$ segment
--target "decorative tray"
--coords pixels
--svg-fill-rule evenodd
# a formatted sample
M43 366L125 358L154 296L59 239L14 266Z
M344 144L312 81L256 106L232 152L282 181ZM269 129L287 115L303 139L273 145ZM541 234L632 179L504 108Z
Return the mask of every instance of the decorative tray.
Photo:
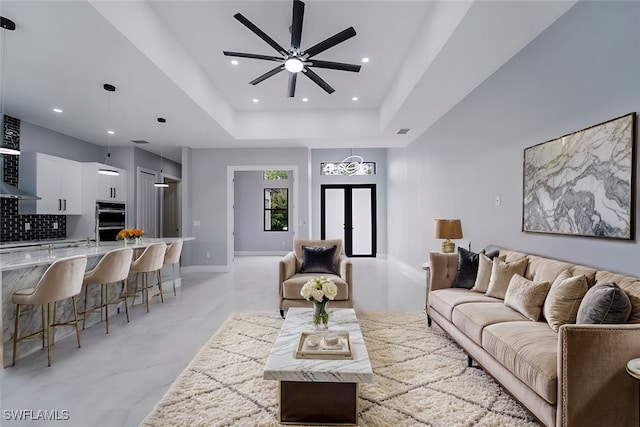
M353 357L348 330L339 332L302 332L300 338L295 356L298 359L353 359Z

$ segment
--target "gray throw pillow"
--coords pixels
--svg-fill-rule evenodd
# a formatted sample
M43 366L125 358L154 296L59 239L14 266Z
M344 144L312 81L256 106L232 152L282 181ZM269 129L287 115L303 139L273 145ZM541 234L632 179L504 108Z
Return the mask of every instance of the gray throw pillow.
M597 284L587 291L579 307L576 322L578 324L618 324L627 322L631 313L632 305L630 300L625 291L619 287L615 282Z
M302 246L302 251L303 259L301 273L315 273L336 274L335 265L335 260L337 245L325 247L306 246Z

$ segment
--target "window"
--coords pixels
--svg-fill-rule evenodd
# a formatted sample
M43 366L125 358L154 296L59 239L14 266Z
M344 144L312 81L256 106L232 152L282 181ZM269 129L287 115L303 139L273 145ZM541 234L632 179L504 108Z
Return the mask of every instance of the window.
M264 231L288 231L288 188L266 188L264 191Z
M284 170L265 170L263 176L265 181L266 180L287 180L289 177L288 171Z
M323 162L321 165L321 175L375 175L376 171L375 162Z

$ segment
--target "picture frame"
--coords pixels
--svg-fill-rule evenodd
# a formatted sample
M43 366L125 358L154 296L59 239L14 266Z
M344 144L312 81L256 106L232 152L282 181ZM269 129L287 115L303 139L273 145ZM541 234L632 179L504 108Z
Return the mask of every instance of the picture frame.
M529 233L542 233L629 240L634 239L635 197L635 166L636 112L627 114L525 149L523 161L523 202L522 231Z

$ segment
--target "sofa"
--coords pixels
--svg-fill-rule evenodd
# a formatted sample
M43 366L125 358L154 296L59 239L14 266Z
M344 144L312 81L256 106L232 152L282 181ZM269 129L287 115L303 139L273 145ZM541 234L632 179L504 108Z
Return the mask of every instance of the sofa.
M336 297L329 303L331 307L344 308L353 308L353 289L352 266L351 260L342 253L342 239L318 240L310 240L296 239L294 243L293 251L286 254L279 263L279 303L280 313L284 318L284 312L293 307L313 307L312 303L304 299L299 292L307 281L319 276L323 276L334 282L339 290ZM305 254L314 255L315 259L305 259ZM330 259L323 259L324 254L332 255ZM312 249L317 247L318 251Z
M480 290L456 287L461 261L461 253L431 252L425 269L427 273L427 296L426 307L429 327L434 322L461 346L468 356L469 366L478 365L494 378L505 390L522 404L544 425L577 427L600 426L639 426L639 383L626 372L627 361L640 357L640 278L623 275L562 261L500 248L494 255L491 274L494 268L519 262L526 264L521 275L511 276L504 299ZM593 310L594 291L613 286L618 289L617 300L628 299L627 319L615 324L584 324L575 322ZM546 283L547 291L536 322L506 303L525 285L512 288L517 281L540 285ZM556 293L551 298L551 289L557 290L566 281L586 283L586 295L569 301L571 307L554 313L547 311L547 306L557 303ZM579 319L552 324L549 319L566 315L568 320L576 311ZM475 288L486 274L481 265L476 274ZM490 259L484 255L477 255L484 260Z

